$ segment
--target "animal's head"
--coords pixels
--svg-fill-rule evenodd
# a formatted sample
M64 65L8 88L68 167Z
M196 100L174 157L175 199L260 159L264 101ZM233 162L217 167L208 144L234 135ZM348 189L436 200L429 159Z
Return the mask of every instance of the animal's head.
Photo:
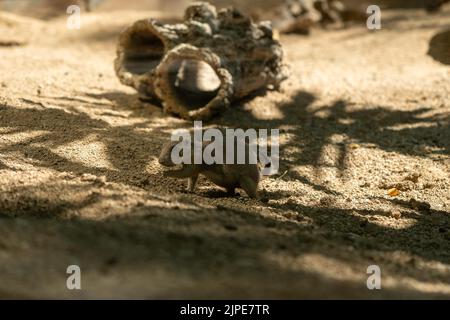
M180 142L176 141L169 141L164 144L161 151L160 155L158 159L159 164L160 164L167 167L171 167L175 166L174 162L172 160L172 150L176 144L177 145Z

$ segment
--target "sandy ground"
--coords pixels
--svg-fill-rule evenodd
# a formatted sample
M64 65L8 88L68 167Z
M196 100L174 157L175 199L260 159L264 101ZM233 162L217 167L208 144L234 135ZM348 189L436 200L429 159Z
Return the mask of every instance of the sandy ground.
M382 31L370 32L360 25L341 31L314 31L311 37L283 36L281 40L293 74L279 91L236 104L208 125L247 128L281 128L281 173L260 183L263 201L240 196L227 198L221 190L202 179L195 194L184 193L185 182L164 178L156 160L160 147L174 128L191 128L192 124L163 114L159 107L140 102L134 91L119 84L112 69L118 32L137 18L159 15L154 12L111 12L85 15L81 31L67 31L63 18L46 22L0 14L0 298L415 298L450 298L450 9L431 16L419 11L385 11ZM67 265L80 265L82 272L82 291L69 291L66 287ZM367 290L367 266L379 265L382 273L382 290ZM387 193L393 186L401 190L395 198ZM426 204L411 205L411 198Z

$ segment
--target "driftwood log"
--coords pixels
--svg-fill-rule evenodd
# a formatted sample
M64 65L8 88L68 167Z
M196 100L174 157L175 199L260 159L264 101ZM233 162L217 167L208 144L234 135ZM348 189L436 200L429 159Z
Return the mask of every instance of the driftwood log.
M175 24L164 24L153 19L139 20L123 32L119 40L115 65L117 75L122 83L136 89L143 98L152 98L161 101L165 111L187 119L208 119L230 105L233 100L239 99L262 89L276 89L287 76L286 69L282 62L283 54L281 46L278 41L274 40L270 23L266 22L255 23L235 9L224 9L217 12L214 6L203 2L196 2L187 8L183 22Z

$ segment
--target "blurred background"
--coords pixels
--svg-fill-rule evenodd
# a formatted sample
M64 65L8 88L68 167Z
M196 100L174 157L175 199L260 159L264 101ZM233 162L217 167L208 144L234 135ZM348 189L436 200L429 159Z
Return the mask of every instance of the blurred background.
M0 10L4 10L40 18L49 18L64 14L66 8L71 4L77 3L92 10L99 11L124 10L155 10L166 11L178 15L182 13L184 8L192 1L188 0L171 0L167 1L161 0L130 0L126 1L118 0L0 0ZM438 3L444 0L380 0L376 1L358 0L341 0L346 6L356 8L366 8L370 4L376 4L383 8L419 8ZM260 10L269 9L284 3L284 0L213 0L209 1L219 7L223 7L232 5L250 14L256 7Z
M220 8L231 4L257 19L272 19L292 74L279 90L237 102L210 123L217 127L280 129L280 175L261 181L262 202L242 196L228 197L216 186L201 177L196 193L185 193L185 181L165 178L156 157L174 129L192 129L192 123L164 113L159 105L140 100L135 90L121 84L114 71L118 35L137 19L180 17L190 0L0 0L0 298L173 298L258 299L345 298L446 298L450 296L450 4L447 0L314 1L298 0L210 0ZM382 9L382 30L367 30L367 5L377 3ZM81 29L67 29L67 6L77 3L84 8ZM376 264L382 269L382 290L367 290L367 267ZM74 264L82 269L82 290L68 290L66 268Z

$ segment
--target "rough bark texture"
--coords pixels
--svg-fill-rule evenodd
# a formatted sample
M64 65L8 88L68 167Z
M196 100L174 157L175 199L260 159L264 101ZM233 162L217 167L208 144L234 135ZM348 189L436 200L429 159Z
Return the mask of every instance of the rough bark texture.
M119 40L115 65L116 73L123 84L133 87L145 98L155 98L161 101L165 111L189 119L208 119L229 105L231 101L241 98L261 89L276 89L287 76L286 68L282 64L283 51L279 42L274 40L270 23L266 22L254 23L235 9L225 9L217 12L214 6L201 2L193 4L186 10L183 23L165 24L152 19L140 20L124 31Z

